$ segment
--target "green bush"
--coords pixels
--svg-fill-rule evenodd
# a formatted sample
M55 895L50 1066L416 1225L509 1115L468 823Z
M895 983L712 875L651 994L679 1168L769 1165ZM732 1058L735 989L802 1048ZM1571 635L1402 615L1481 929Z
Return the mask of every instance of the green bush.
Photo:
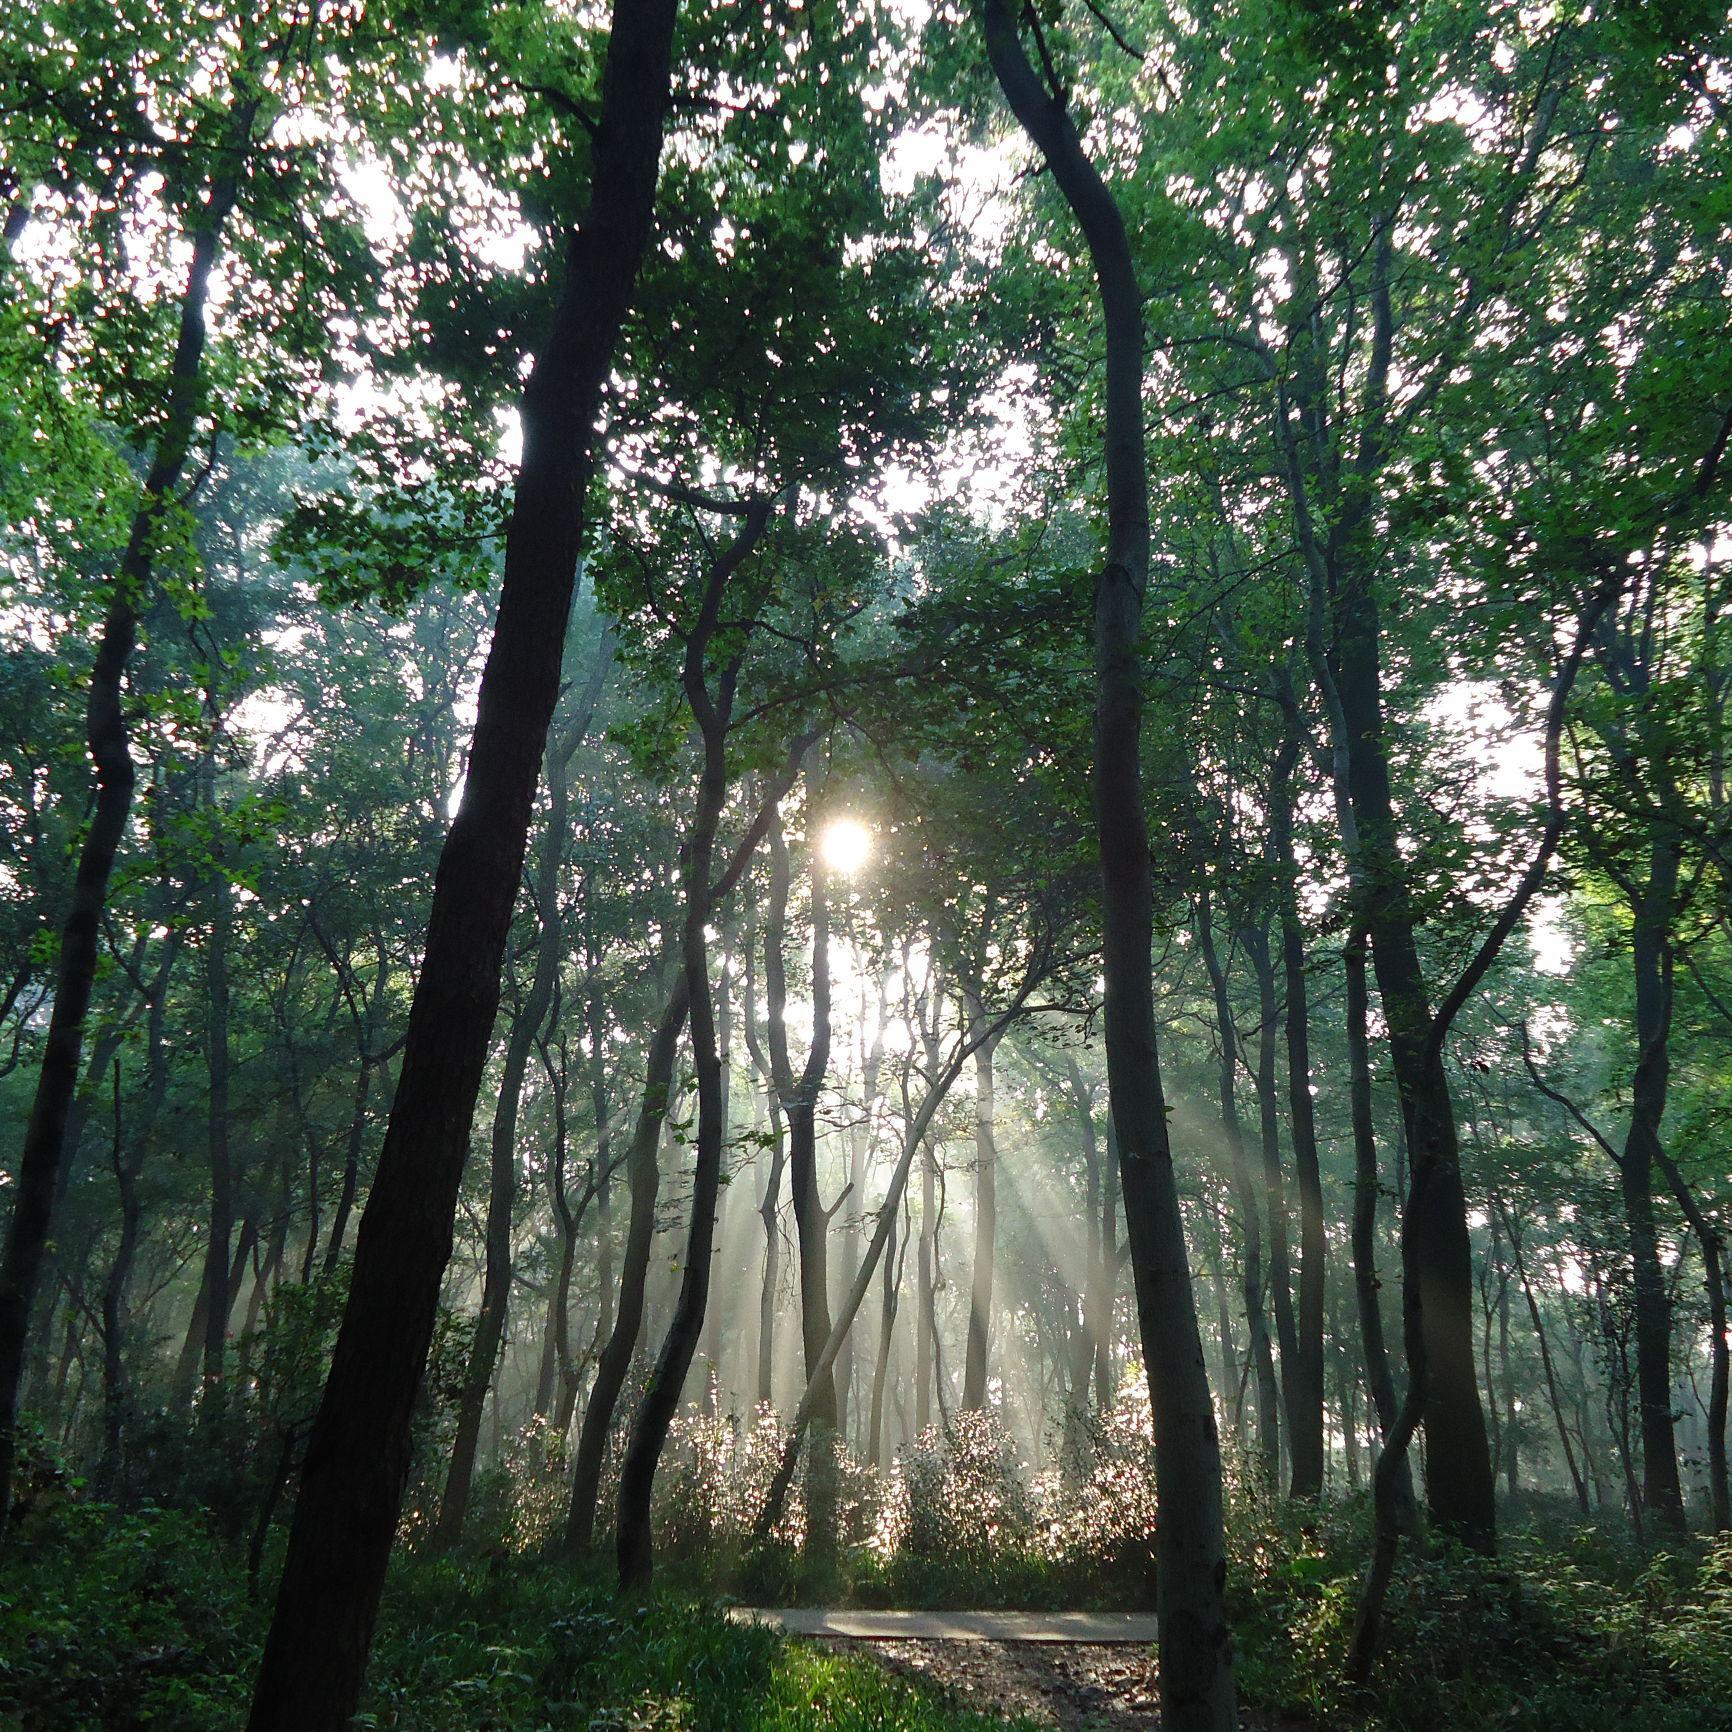
M982 1732L1005 1721L958 1709L933 1690L890 1677L869 1660L795 1647L767 1629L730 1624L714 1605L671 1594L629 1605L569 1569L497 1554L472 1564L401 1556L390 1574L359 1725L380 1732L950 1732ZM128 1513L93 1503L68 1505L40 1518L9 1554L0 1601L0 1728L15 1732L228 1732L243 1721L266 1620L262 1609L247 1604L242 1560L209 1524L180 1512L146 1509Z

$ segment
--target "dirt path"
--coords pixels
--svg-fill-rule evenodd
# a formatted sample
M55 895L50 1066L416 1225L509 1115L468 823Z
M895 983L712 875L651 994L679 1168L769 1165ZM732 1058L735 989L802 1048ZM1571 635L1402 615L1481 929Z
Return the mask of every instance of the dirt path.
M742 1621L761 1621L836 1651L862 1654L901 1676L934 1684L972 1708L1007 1716L1022 1715L1055 1732L1159 1732L1153 1649L1155 1619L1126 1614L863 1611L731 1607L728 1615ZM1303 1720L1242 1711L1242 1726L1262 1732L1306 1726Z
M829 1648L864 1652L891 1671L940 1685L971 1707L1005 1715L1024 1715L1059 1732L1152 1732L1159 1726L1151 1652L1140 1645L934 1639L856 1640L826 1636L818 1639Z

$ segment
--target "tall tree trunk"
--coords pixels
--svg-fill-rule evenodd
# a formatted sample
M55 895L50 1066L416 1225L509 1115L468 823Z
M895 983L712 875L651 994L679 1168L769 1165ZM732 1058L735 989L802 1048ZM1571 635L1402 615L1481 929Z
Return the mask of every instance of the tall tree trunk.
M1638 1049L1627 1136L1618 1167L1631 1256L1643 1502L1668 1529L1682 1533L1685 1520L1673 1417L1671 1359L1672 1303L1660 1261L1653 1197L1653 1170L1663 1155L1660 1131L1669 1086L1669 1042L1673 995L1670 927L1677 883L1679 851L1675 837L1657 836L1651 846L1647 884L1633 911L1631 955L1635 989L1635 1033Z
M450 1549L462 1541L487 1393L492 1384L506 1327L511 1285L513 1211L518 1184L517 1126L526 1076L538 1037L553 1004L565 948L558 890L569 825L568 773L571 760L588 732L612 660L612 634L605 630L576 714L549 745L544 770L549 805L536 866L534 893L539 929L530 985L507 1041L490 1139L490 1186L485 1231L485 1265L481 1302L457 1404L456 1425L448 1474L433 1535L434 1546Z
M1515 1268L1539 1347L1548 1396L1566 1465L1580 1510L1585 1518L1591 1513L1588 1488L1572 1447L1550 1346L1535 1294L1526 1272L1521 1242L1509 1212L1494 1197L1494 1206L1502 1219Z
M917 1437L925 1432L932 1420L932 1398L935 1371L933 1345L936 1338L935 1299L935 1243L937 1204L935 1151L929 1139L921 1151L921 1221L917 1252L917 1312L915 1320L915 1425Z
M1403 1220L1404 1262L1418 1281L1404 1315L1424 1339L1420 1356L1409 1346L1410 1368L1418 1357L1426 1367L1422 1409L1427 1495L1432 1517L1442 1529L1476 1550L1492 1551L1496 1535L1495 1491L1486 1427L1476 1379L1472 1258L1455 1113L1422 972L1383 739L1379 618L1368 572L1345 595L1339 618L1336 680L1350 750L1347 781L1363 866L1363 913L1385 1018L1411 1167Z
M643 1323L659 1183L659 1146L669 1105L680 1038L687 1016L689 984L684 971L678 976L649 1049L643 1095L626 1163L629 1209L613 1326L599 1357L576 1452L572 1496L563 1543L568 1555L587 1551L592 1544L603 1467L619 1399Z
M724 1157L731 1133L731 1041L734 986L728 956L724 956L715 991L715 1025L721 1080L722 1144ZM725 1329L728 1307L705 1303L703 1341L700 1353L705 1369L704 1394L705 1411L713 1416L720 1399L722 1362L726 1342ZM728 1226L730 1189L724 1179L719 1179L715 1208L714 1258L725 1266L730 1247ZM711 1291L717 1285L714 1271L709 1284Z
M1225 973L1215 946L1210 895L1206 889L1198 897L1197 917L1198 937L1214 996L1219 1047L1218 1083L1220 1115L1227 1144L1240 1223L1242 1291L1249 1341L1248 1348L1256 1392L1257 1450L1260 1477L1265 1488L1272 1493L1279 1483L1279 1392L1264 1301L1261 1226L1256 1193L1237 1106L1238 1035Z
M906 1235L902 1238L899 1251L897 1221L893 1214L890 1223L883 1269L881 1307L877 1357L874 1363L867 1440L867 1465L874 1470L882 1468L885 1460L883 1441L885 1393L894 1347L894 1333L899 1304L900 1285L906 1258Z
M205 961L208 1101L207 1115L210 1186L205 1280L208 1293L220 1290L229 1270L234 1201L230 1143L229 953L232 923L232 891L219 859L209 883L210 920ZM201 1420L213 1426L220 1423L224 1402L224 1365L229 1309L226 1304L207 1306L202 1354ZM211 813L215 811L214 762L207 767L206 804Z
M862 1119L849 1126L846 1141L849 1157L848 1200L841 1244L841 1258L844 1281L851 1281L859 1263L865 1207L868 1162L872 1145L884 1041L887 977L881 976L877 983L876 1017L869 1035L865 1033L866 1021L864 995L861 1010L862 1037L864 1044L861 1071ZM845 1438L851 1427L858 1434L857 1350L853 1334L846 1339L837 1363L838 1429Z
M115 860L125 835L136 780L122 695L124 680L152 576L157 546L190 450L202 394L202 365L207 333L205 314L221 236L237 195L239 162L249 147L258 104L255 99L232 116L233 164L210 188L197 216L167 392L167 411L104 620L86 702L85 741L95 772L96 796L80 849L61 939L51 1012L35 1094L18 1159L0 1274L0 1531L10 1510L20 1397L31 1317L66 1150L66 1129L80 1070L85 1024L96 978L101 922Z
M1052 172L1084 235L1099 284L1106 335L1107 550L1094 594L1094 652L1097 698L1094 732L1093 793L1101 867L1108 1076L1138 1308L1155 1429L1158 1518L1157 1561L1161 1716L1167 1732L1220 1732L1237 1724L1226 1604L1219 1441L1195 1307L1158 1060L1152 981L1152 880L1141 772L1142 691L1137 639L1149 561L1141 300L1122 214L1085 151L1062 95L1044 86L1028 59L1006 0L979 0L988 55L1005 97Z
M789 1175L799 1262L803 1364L809 1381L831 1333L827 1244L830 1220L819 1195L816 1152L816 1111L827 1068L831 1033L828 899L822 862L815 845L808 852L813 953L811 968L813 1031L806 1061L798 1078L793 1074L786 1032L785 932L789 879L788 853L779 821L771 830L771 890L765 937L768 1047L775 1085L787 1124ZM809 1561L826 1570L834 1556L836 1503L835 1436L839 1417L832 1369L820 1379L814 1412L815 1436L808 1471L806 1546ZM808 829L817 811L817 780L807 771Z
M656 1471L703 1329L709 1293L726 1132L724 1065L709 971L707 929L716 908L712 879L717 831L728 790L727 737L744 649L736 650L711 687L706 662L729 580L760 542L770 519L770 501L753 501L740 532L712 564L697 621L687 641L682 684L702 741L703 763L695 810L686 845L686 901L682 953L698 1105L698 1126L692 1206L686 1255L676 1307L622 1458L616 1531L616 1556L621 1587L629 1591L646 1589L652 1572L651 1498Z
M1724 1239L1714 1222L1705 1214L1689 1184L1662 1144L1658 1146L1656 1155L1674 1195L1697 1238L1702 1257L1709 1318L1710 1388L1705 1414L1707 1432L1706 1449L1712 1529L1719 1534L1732 1530L1732 1491L1729 1487L1727 1452L1728 1397L1732 1387L1732 1343L1728 1334L1728 1307Z
M963 1407L973 1410L985 1409L994 1279L994 1261L997 1230L996 1170L998 1157L994 1121L994 1044L986 1041L975 1053L976 1082L975 1125L976 1160L973 1262L964 1376ZM983 1013L977 1004L973 1010L977 1020Z
M1280 1017L1272 957L1266 931L1259 927L1245 927L1241 938L1259 984L1259 1016L1255 1083L1259 1109L1259 1131L1264 1195L1270 1226L1269 1289L1280 1353L1281 1407L1287 1423L1287 1445L1292 1455L1292 1416L1307 1400L1297 1381L1299 1353L1292 1295L1288 1208L1285 1179L1281 1164L1276 1052ZM1318 1454L1306 1465L1307 1476L1315 1475L1320 1491L1321 1459Z
M1325 1457L1324 1428L1325 1304L1327 1248L1324 1205L1311 1082L1308 988L1304 931L1298 904L1297 871L1292 832L1293 801L1291 779L1298 756L1297 715L1289 711L1289 735L1278 758L1272 784L1269 822L1277 871L1282 966L1286 1000L1284 1022L1288 1077L1289 1128L1299 1209L1298 1315L1290 1369L1285 1355L1292 1496L1301 1500L1321 1497Z
M570 240L564 288L522 399L523 447L493 641L482 677L464 794L441 851L423 960L414 995L398 1087L358 1240L349 1295L324 1396L309 1439L288 1551L248 1723L252 1732L342 1732L356 1708L409 1463L410 1430L452 1242L457 1194L500 990L500 968L517 892L537 780L555 701L590 477L599 400L652 225L677 0L640 0L616 8L603 71L588 212Z
M1377 1264L1377 1225L1380 1179L1372 1096L1368 966L1363 932L1350 931L1343 953L1346 1034L1349 1066L1350 1113L1355 1159L1353 1206L1350 1234L1355 1294L1366 1380L1380 1436L1386 1442L1396 1428L1400 1410L1382 1318L1381 1285ZM1399 1523L1408 1532L1418 1528L1410 1465L1405 1458L1392 1471Z
M754 1068L767 1087L771 1132L768 1156L761 1148L757 1158L761 1179L757 1210L763 1225L764 1245L756 1351L755 1401L766 1406L773 1401L775 1343L781 1263L781 1239L779 1221L781 1182L786 1159L785 1129L771 1066L761 1040L757 1012L756 960L757 944L754 923L748 910L743 941L744 972L742 1030Z

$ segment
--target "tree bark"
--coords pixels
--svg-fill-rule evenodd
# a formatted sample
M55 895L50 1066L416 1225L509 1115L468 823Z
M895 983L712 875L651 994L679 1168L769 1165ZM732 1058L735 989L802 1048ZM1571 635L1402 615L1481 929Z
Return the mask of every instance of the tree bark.
M605 59L588 209L569 246L565 285L522 400L523 449L493 641L482 677L465 791L441 852L422 966L414 994L398 1088L358 1239L349 1296L324 1395L309 1439L288 1551L248 1723L252 1732L342 1732L356 1709L409 1463L410 1427L433 1331L471 1123L498 1002L501 966L559 674L584 519L600 396L651 232L677 0L639 0L616 7Z
M1122 214L1084 149L1064 100L1036 76L1005 0L979 0L988 56L1008 103L1039 150L1083 232L1097 277L1106 332L1107 550L1094 594L1094 655L1097 697L1094 731L1093 793L1101 869L1108 1076L1135 1287L1155 1429L1158 1518L1157 1563L1161 1715L1168 1732L1221 1732L1237 1724L1226 1601L1219 1441L1196 1313L1159 1068L1152 986L1152 880L1140 761L1142 696L1137 640L1149 562L1148 484L1144 428L1141 300Z
M511 1284L513 1214L518 1181L517 1127L525 1079L539 1034L553 1004L564 950L558 888L569 824L568 770L572 758L587 734L611 663L612 637L606 629L576 715L551 743L544 764L549 807L536 868L534 892L540 923L530 986L507 1041L490 1140L490 1186L485 1231L485 1266L481 1301L458 1401L452 1453L433 1538L434 1546L449 1549L462 1541L484 1410L504 1337Z
M798 1250L803 1363L809 1381L831 1333L827 1244L830 1220L819 1195L816 1156L816 1110L828 1063L831 1034L828 900L823 866L815 845L808 852L813 953L811 968L813 1031L806 1061L798 1078L793 1074L786 1032L785 932L789 879L788 854L779 821L771 831L771 892L765 935L767 1041L774 1082L787 1126L789 1176ZM835 1435L839 1417L834 1372L827 1368L820 1380L813 1415L817 1428L809 1473L806 1544L808 1558L823 1569L833 1557L835 1546ZM817 787L808 769L807 813L815 814Z
M711 688L705 664L729 580L758 545L770 520L770 501L755 500L738 535L712 565L700 613L686 645L683 687L702 740L703 764L694 816L687 840L687 889L682 954L699 1109L692 1209L686 1255L676 1307L622 1458L616 1530L616 1556L621 1589L643 1591L652 1573L651 1501L655 1474L703 1328L708 1301L726 1130L726 1096L714 998L710 980L706 930L716 910L712 876L717 831L728 790L727 737L743 651L736 651Z
M210 186L191 237L192 246L167 391L167 417L153 455L101 633L86 704L85 741L95 772L95 801L79 852L69 904L62 926L53 1001L36 1090L17 1163L12 1209L0 1262L0 1532L10 1511L20 1397L31 1317L66 1150L66 1125L78 1082L86 1021L96 978L101 924L114 864L125 835L136 777L123 701L123 685L155 563L156 543L189 455L202 394L202 366L207 334L205 315L221 235L238 193L238 163ZM257 100L237 111L230 129L237 158L250 144Z
M576 1452L572 1496L563 1542L567 1555L585 1552L592 1546L602 1471L619 1399L642 1326L659 1182L659 1147L670 1098L680 1038L687 1016L689 983L683 970L677 979L649 1049L643 1094L626 1165L629 1207L613 1327L599 1357Z
M1299 1209L1298 1325L1288 1378L1288 1416L1292 1496L1313 1501L1322 1495L1325 1458L1324 1419L1326 1240L1325 1213L1311 1082L1308 988L1304 930L1299 910L1292 826L1293 811L1292 772L1298 758L1297 716L1289 711L1289 734L1277 759L1272 785L1269 822L1277 872L1281 953L1285 995L1284 1029L1287 1059L1289 1124Z
M1248 1334L1248 1349L1256 1393L1257 1453L1260 1476L1265 1489L1273 1494L1279 1481L1279 1391L1264 1300L1261 1225L1254 1183L1237 1107L1238 1035L1226 977L1215 946L1210 895L1205 888L1198 896L1197 917L1198 940L1214 996L1219 1050L1218 1085L1221 1121L1227 1145L1240 1221L1242 1294Z
M976 1159L973 1262L962 1403L965 1409L982 1410L986 1405L988 1357L990 1341L997 1225L996 1172L998 1156L994 1120L994 1045L986 1042L975 1053L976 1084L975 1125ZM974 1016L983 1014L976 1004Z
M1663 1155L1660 1131L1669 1085L1669 1041L1673 996L1670 927L1678 873L1678 844L1674 838L1657 835L1651 846L1647 883L1632 912L1631 955L1635 989L1635 1035L1639 1053L1632 1084L1630 1123L1618 1168L1631 1254L1643 1503L1673 1532L1683 1532L1685 1519L1673 1416L1671 1361L1672 1303L1660 1261L1653 1198L1653 1171Z

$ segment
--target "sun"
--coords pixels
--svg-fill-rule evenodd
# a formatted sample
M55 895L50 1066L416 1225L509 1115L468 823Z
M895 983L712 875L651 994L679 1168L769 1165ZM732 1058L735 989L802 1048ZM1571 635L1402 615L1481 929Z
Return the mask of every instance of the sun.
M838 818L825 825L819 836L819 852L824 865L832 871L844 876L852 876L864 868L872 854L872 834L863 824L853 818Z

